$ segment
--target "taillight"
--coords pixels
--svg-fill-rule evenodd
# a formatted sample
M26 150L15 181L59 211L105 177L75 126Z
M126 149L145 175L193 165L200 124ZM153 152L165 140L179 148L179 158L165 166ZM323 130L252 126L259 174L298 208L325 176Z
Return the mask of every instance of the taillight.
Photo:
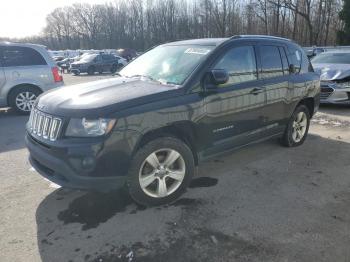
M58 67L52 67L52 71L53 77L55 82L62 82L63 80L63 79L62 75L61 75Z

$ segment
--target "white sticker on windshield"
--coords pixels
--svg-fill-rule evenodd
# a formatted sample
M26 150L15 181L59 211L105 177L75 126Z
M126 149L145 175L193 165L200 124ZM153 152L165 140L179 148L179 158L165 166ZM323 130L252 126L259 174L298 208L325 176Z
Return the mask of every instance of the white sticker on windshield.
M297 50L295 53L296 53L297 60L300 61L301 61L301 58L300 51Z
M202 48L189 48L187 49L186 49L184 53L192 54L196 54L205 55L210 52L210 50Z

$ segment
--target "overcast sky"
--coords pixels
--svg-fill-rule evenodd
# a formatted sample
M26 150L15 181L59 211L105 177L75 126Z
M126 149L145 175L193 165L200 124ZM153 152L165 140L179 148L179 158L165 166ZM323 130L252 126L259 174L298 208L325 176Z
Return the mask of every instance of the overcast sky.
M0 0L1 4L0 5L1 14L0 15L0 37L23 37L32 35L39 34L45 26L45 22L46 15L58 7L62 7L68 5L70 5L76 2L81 2L88 3L92 4L97 3L114 2L114 0L48 0Z

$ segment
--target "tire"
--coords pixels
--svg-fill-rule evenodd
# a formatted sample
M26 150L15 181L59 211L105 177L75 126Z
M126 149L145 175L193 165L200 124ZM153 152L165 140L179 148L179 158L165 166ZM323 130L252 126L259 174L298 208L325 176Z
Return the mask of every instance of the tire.
M149 142L137 151L132 160L128 174L127 185L130 196L138 203L145 206L153 206L167 204L173 202L185 191L191 180L194 174L195 170L194 158L191 149L183 142L177 138L169 137L161 137ZM170 165L165 164L168 161ZM156 168L152 166L161 166ZM172 178L173 175L176 179ZM142 186L142 181L144 181ZM165 184L165 186L160 186Z
M95 68L92 66L90 66L87 70L88 75L94 75L95 71Z
M34 105L36 98L42 93L40 89L32 86L23 86L16 88L10 92L8 99L10 107L14 108L17 112L24 115L28 115Z
M78 71L73 71L73 73L76 77L77 76L80 74Z
M307 136L309 128L310 122L310 113L308 109L305 105L299 105L294 112L290 118L283 136L281 140L282 144L287 147L294 147L303 144Z

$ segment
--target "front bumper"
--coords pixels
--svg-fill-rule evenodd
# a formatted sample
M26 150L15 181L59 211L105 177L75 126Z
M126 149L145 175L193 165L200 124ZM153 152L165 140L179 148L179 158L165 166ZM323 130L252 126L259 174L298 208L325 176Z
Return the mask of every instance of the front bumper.
M321 104L350 104L350 88L337 88L333 86L330 86L326 84L322 84L321 87L321 98L320 100Z
M41 141L27 133L25 138L25 142L30 154L29 159L30 163L39 174L51 181L63 187L77 189L103 191L110 191L122 187L125 183L133 148L131 141L138 139L135 132L128 133L128 135L133 137L128 140L122 139L122 135L117 132L115 132L105 141L92 141L88 143L81 143L63 144L55 146L45 144Z

